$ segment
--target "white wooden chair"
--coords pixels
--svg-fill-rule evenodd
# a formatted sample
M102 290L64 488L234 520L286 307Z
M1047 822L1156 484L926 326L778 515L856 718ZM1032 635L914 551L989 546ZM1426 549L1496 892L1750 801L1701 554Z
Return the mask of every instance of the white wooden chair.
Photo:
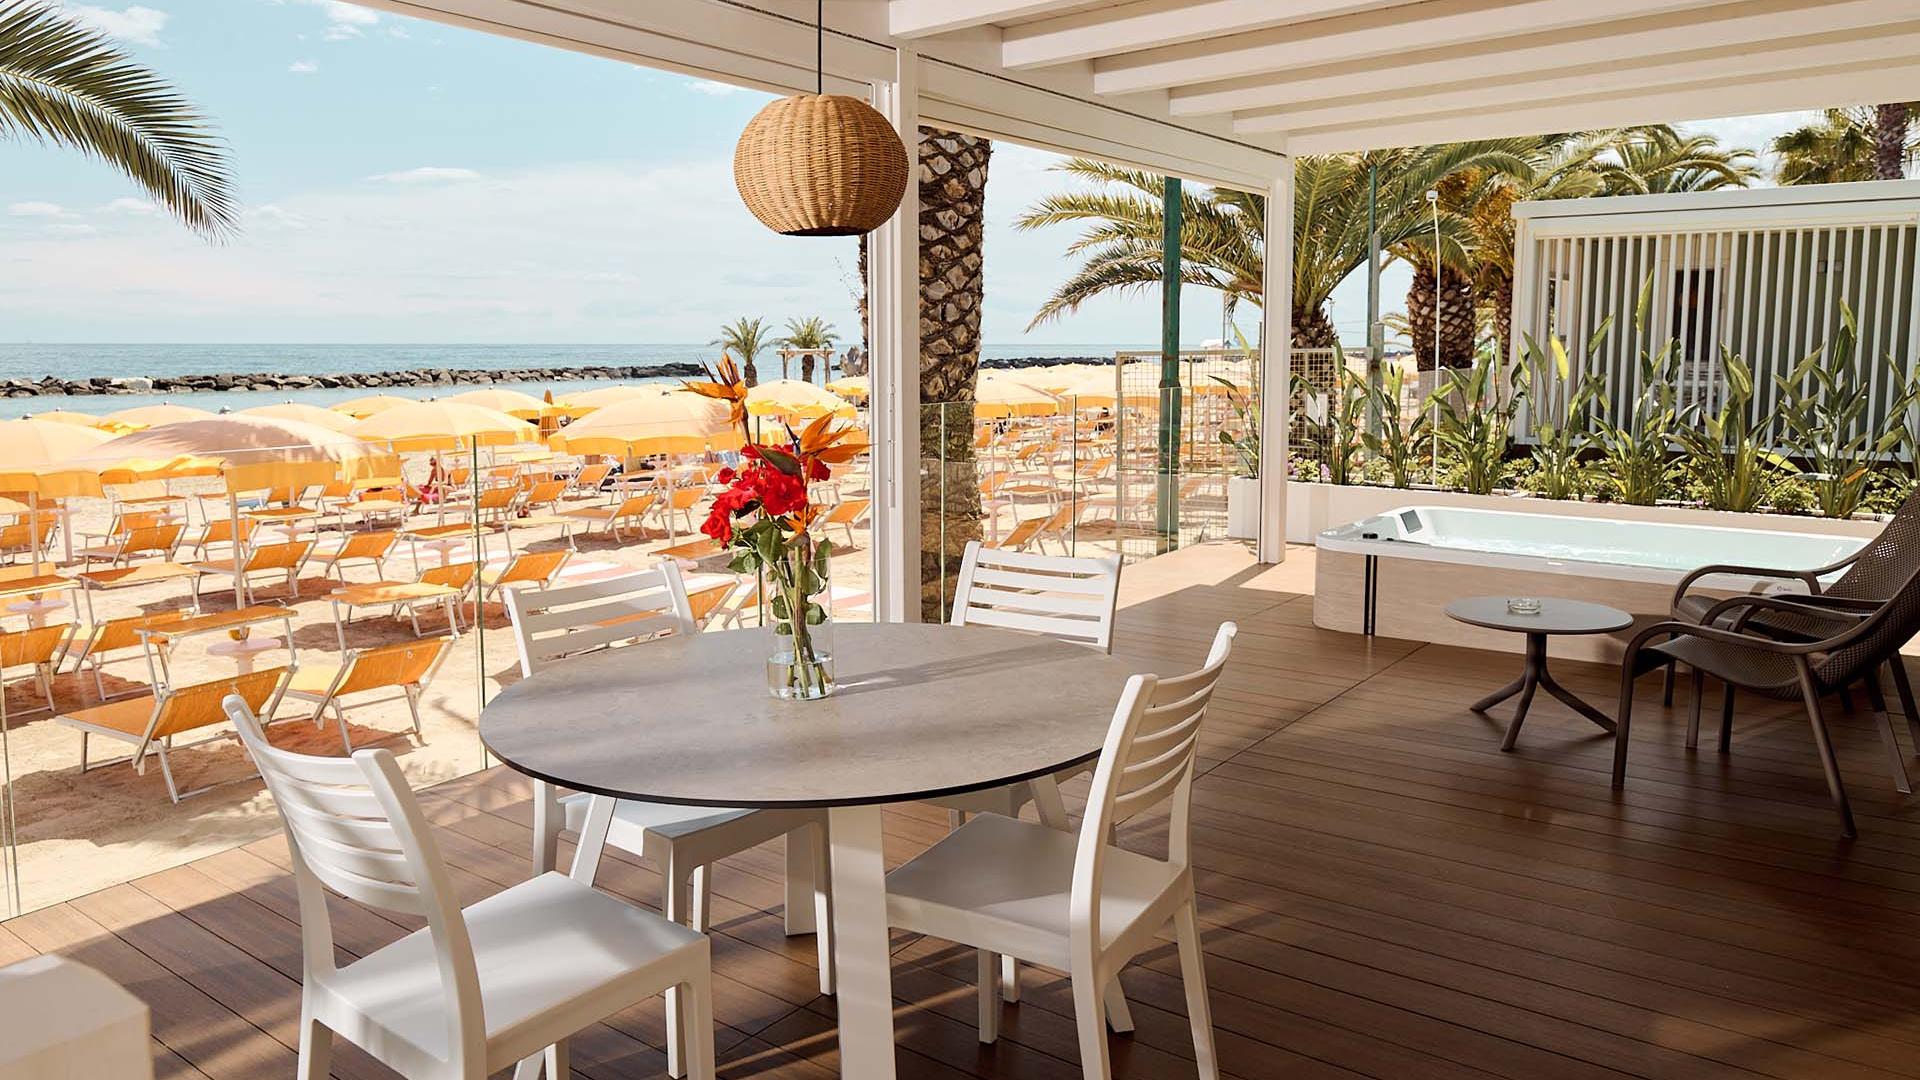
M325 1080L336 1033L412 1080L480 1080L518 1062L516 1077L535 1078L543 1065L559 1080L570 1076L566 1039L579 1030L670 988L683 994L685 1030L669 1027L669 1044L682 1044L694 1078L714 1078L709 942L705 937L592 888L589 880L546 872L462 909L419 804L390 751L358 750L350 760L294 754L270 746L253 711L236 695L224 705L264 778L287 834L300 911L304 963L297 1074L303 1080ZM425 918L426 926L347 965L337 967L325 889L372 908Z
M649 860L662 871L665 895L663 907L669 919L705 933L711 921L709 864L783 835L787 836L787 933L816 932L822 993L832 993L833 977L824 813L813 810L756 810L668 805L619 799L605 842ZM585 652L661 635L698 633L678 565L663 559L655 568L583 584L505 593L524 677ZM561 829L579 832L592 801L583 793L564 794L555 785L534 781L534 872L543 873L554 866ZM670 1053L669 1072L681 1076L680 1062ZM668 1004L670 1019L676 1004L670 993ZM583 880L592 881L590 865Z
M985 547L971 540L963 553L949 624L991 626L1040 634L1085 645L1110 654L1122 559L1116 554L1098 557L1069 557ZM947 810L955 828L970 814L991 813L1017 818L1023 806L1032 801L1043 823L1064 831L1069 825L1057 784L1087 770L1083 766L1055 775L1000 788L931 800ZM1002 991L1009 1002L1019 1001L1017 961L1007 958L1002 975ZM1113 1007L1116 1027L1124 1031L1133 1028L1124 999L1116 996Z
M1138 674L1126 683L1099 759L1085 816L1077 836L1042 825L993 814L979 815L888 876L888 926L975 946L978 951L980 1040L989 1043L997 1039L996 953L1066 971L1071 976L1084 1077L1105 1080L1111 1076L1103 1019L1120 970L1137 954L1158 944L1158 934L1171 923L1177 944L1200 1078L1219 1077L1208 1003L1191 865L1190 806L1195 751L1209 700L1231 650L1236 626L1222 624L1202 669L1170 679ZM1172 809L1166 860L1122 849L1109 840L1118 823L1169 801Z

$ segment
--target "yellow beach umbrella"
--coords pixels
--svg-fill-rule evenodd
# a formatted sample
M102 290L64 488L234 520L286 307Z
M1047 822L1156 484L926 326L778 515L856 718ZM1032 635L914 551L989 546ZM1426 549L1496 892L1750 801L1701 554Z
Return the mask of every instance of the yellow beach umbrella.
M103 480L211 475L224 476L231 519L238 520L238 491L305 487L338 479L361 479L398 473L398 460L389 449L316 425L275 417L233 414L164 425L110 439L91 451ZM234 559L235 604L241 596L242 559Z
M331 405L329 409L356 419L361 419L395 407L415 403L418 399L382 394L376 394L351 399Z
M1012 378L988 373L978 379L975 394L975 416L979 419L1055 415L1062 411L1063 406L1055 396L1043 390Z
M110 413L104 418L132 429L141 429L182 422L212 418L216 415L208 410L168 403L155 405L134 407Z
M852 400L863 401L871 395L870 377L863 375L846 377L826 383L826 389L839 396Z
M783 379L758 384L747 392L746 408L749 413L762 416L773 416L792 421L813 419L830 414L852 418L855 414L855 407L843 398L809 383L797 380Z
M42 419L0 421L0 490L28 493L29 535L34 554L34 573L38 576L41 560L37 541L40 498L101 494L99 476L85 465L99 447L113 439L113 434L96 428Z
M671 393L633 399L601 408L550 436L548 442L553 449L572 454L609 454L629 458L648 454L689 453L738 449L744 444L740 430L730 422L730 411L725 403L689 393Z
M387 409L359 421L346 431L353 437L387 444L397 451L459 450L473 445L496 446L535 441L539 433L536 425L496 410L449 400L432 401L413 401Z
M553 405L520 391L495 387L472 390L449 396L444 400L493 410L513 416L531 420L548 415L557 415L557 410Z
M283 403L253 407L241 410L237 415L256 416L297 421L337 431L343 432L355 422L354 418L342 412L316 406L288 401Z
M676 392L676 387L671 384L659 383L617 384L566 395L559 401L562 406L580 413L603 408L633 400L653 398Z
M65 410L51 410L44 412L30 414L24 419L106 430L118 425L102 416Z
M1090 368L1056 392L1074 409L1111 408L1119 404L1138 407L1151 407L1159 402L1158 386L1130 385L1122 389L1116 387L1116 375L1113 367Z

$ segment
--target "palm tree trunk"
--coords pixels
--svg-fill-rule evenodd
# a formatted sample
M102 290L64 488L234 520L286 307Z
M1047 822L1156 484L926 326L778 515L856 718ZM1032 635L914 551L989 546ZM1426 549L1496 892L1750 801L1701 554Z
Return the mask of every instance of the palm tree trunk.
M1419 370L1432 370L1436 365L1435 350L1436 316L1439 322L1438 367L1457 368L1472 366L1474 338L1474 311L1472 291L1466 275L1452 266L1442 265L1437 287L1431 264L1415 263L1412 283L1407 294L1407 314L1412 347Z
M1909 114L1906 103L1880 104L1875 111L1874 140L1874 158L1875 178L1881 180L1898 180L1903 178Z
M801 356L800 361L801 378L803 382L812 383L816 365L816 357L810 352Z
M1492 309L1493 329L1503 363L1513 356L1512 327L1513 283L1511 275L1497 274L1492 282L1486 284L1486 301Z
M981 311L984 291L983 260L984 204L991 145L986 139L923 127L918 131L920 255L921 423L922 485L922 618L928 621L943 622L966 543L980 538L982 509L973 448L974 389L979 365Z
M1293 313L1291 325L1292 348L1339 348L1338 332L1321 305L1296 309Z

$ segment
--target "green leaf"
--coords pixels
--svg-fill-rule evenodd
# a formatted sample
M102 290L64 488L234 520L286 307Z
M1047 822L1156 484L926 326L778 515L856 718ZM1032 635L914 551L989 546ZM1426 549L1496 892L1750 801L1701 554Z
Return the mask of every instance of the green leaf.
M802 474L799 460L791 453L773 446L761 446L758 451L762 458L781 472L789 476L798 477Z

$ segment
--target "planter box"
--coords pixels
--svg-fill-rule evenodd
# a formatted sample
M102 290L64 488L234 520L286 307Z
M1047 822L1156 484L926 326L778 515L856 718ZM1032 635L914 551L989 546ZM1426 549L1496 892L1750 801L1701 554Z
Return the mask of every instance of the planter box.
M1233 476L1227 479L1227 500L1228 520L1226 536L1230 539L1253 540L1258 538L1260 510L1260 481L1255 477Z

